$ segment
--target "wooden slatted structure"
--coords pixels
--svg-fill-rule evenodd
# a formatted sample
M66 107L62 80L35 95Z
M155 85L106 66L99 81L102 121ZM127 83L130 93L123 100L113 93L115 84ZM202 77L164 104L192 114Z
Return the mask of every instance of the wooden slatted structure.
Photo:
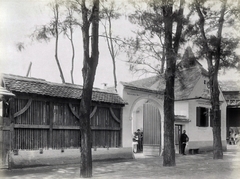
M9 75L5 75L3 80L5 87L16 95L15 98L7 102L3 102L3 143L5 152L2 157L6 157L7 151L16 149L27 150L37 150L41 148L45 149L80 148L80 134L79 117L81 94L81 87L71 84L55 84L41 80ZM124 101L115 93L95 89L93 93L92 112L90 116L92 132L92 147L96 148L105 147L121 147L121 142L122 108L124 105Z
M159 155L160 150L161 146L160 147L161 141L161 117L158 108L157 108L151 104L146 103L146 104L143 105L143 129L144 133L143 138L143 151L144 155Z

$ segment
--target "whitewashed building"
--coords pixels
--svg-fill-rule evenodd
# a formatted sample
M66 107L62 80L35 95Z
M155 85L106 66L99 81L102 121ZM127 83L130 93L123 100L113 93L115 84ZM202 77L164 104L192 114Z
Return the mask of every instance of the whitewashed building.
M212 124L209 115L211 105L208 84L207 71L203 68L201 64L197 62L190 48L187 48L181 62L177 65L178 71L176 74L175 87L175 151L178 153L180 149L179 137L184 129L185 129L190 139L187 146L187 152L191 149L199 149L199 152L212 150L213 142ZM133 134L139 128L143 133L143 155L160 155L163 149L164 123L163 105L164 99L164 91L165 87L164 76L154 76L151 77L131 82L121 82L118 86L118 90L119 94L127 104L123 109L122 137L123 147L131 147ZM223 149L226 149L226 110L227 104L220 90L221 127Z

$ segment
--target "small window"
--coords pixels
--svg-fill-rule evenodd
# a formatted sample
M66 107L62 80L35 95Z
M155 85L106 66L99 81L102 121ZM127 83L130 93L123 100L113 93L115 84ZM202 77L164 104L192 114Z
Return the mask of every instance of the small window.
M197 122L196 120L196 125L199 127L208 127L209 124L208 123L209 119L208 121L209 117L209 109L207 108L201 107L197 107L197 111L196 115L197 114L196 118Z

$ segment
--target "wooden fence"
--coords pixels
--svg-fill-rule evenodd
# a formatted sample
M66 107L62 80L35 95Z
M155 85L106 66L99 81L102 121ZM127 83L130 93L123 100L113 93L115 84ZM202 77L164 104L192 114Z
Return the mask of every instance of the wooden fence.
M47 149L76 148L80 148L80 138L79 115L79 103L71 103L71 100L60 100L35 98L17 97L10 102L10 112L4 117L3 134L3 145L8 143L9 139L11 141L11 149L35 150L41 148ZM121 147L121 106L106 104L99 104L95 103L92 108L91 118L92 138L92 147ZM3 104L3 108L7 108L7 106ZM9 121L13 121L11 125ZM9 148L6 145L5 148Z

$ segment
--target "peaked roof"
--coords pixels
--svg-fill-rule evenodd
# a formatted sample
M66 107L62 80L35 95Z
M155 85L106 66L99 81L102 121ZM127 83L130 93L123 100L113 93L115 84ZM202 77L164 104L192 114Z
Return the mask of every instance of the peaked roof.
M3 74L3 83L5 88L10 91L14 93L14 92L18 92L30 94L35 94L48 96L53 97L66 98L77 99L81 99L82 91L82 86L78 85L70 84L65 84L49 82L42 79L33 78L18 76L17 75ZM125 103L121 97L116 93L94 88L93 90L92 97L92 101L98 102L102 102L120 104L125 104Z
M240 105L239 100L240 102L240 81L237 81L230 80L226 81L219 81L219 85L223 93L223 95L229 106L230 105L238 105L238 106Z
M129 88L132 89L144 91L151 92L160 93L164 94L163 93L165 86L165 82L164 77L160 76L154 76L146 78L138 80L137 80L130 82L121 82L124 86Z
M203 76L207 76L207 72L197 60L196 60L190 47L185 50L185 52L181 61L177 66L178 70L176 73L175 84L175 100L183 99L187 99L188 97L191 93L194 87L202 75ZM133 89L144 91L148 91L157 92L159 93L164 94L165 86L165 80L163 75L157 75L159 76L154 76L130 82L122 82L123 85L128 88Z
M219 85L220 85L222 91L224 92L228 91L227 92L233 91L232 92L234 91L235 92L240 92L240 81L226 80L228 81L224 80L221 80L223 81L219 81Z

